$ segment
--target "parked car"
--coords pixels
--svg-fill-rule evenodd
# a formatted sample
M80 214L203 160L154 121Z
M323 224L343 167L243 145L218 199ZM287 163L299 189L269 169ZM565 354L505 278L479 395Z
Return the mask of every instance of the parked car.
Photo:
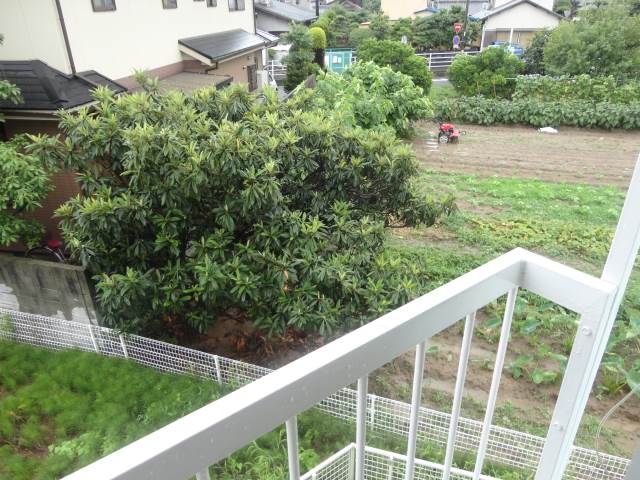
M504 41L495 41L490 44L490 47L507 47L508 51L518 57L522 56L524 52L524 47L517 43L511 43Z

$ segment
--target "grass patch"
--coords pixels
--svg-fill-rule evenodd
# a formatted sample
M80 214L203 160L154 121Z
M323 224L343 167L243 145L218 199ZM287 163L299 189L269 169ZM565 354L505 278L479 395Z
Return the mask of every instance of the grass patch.
M2 341L0 347L0 479L56 479L94 461L218 398L227 391L213 382L184 375L164 374L128 361L72 350L59 352ZM258 439L210 469L213 478L228 480L241 478L267 480L280 480L287 477L286 437L284 428L280 427ZM298 417L301 468L304 472L355 440L355 425L311 409ZM402 453L406 447L406 438L369 432L368 445ZM531 478L529 474L488 463L485 472L503 479L520 480ZM421 458L442 458L445 452L432 443L422 443L417 446ZM458 466L468 466L471 456L458 453L455 460Z
M452 85L447 83L433 82L429 94L429 99L433 102L443 99L448 98L455 97L459 96Z
M460 206L460 212L444 220L441 228L448 240L442 245L433 270L442 270L430 274L447 281L465 273L475 262L471 259L459 263L460 252L470 248L477 252L477 264L520 246L536 251L599 277L606 258L624 200L624 193L615 188L564 183L552 183L536 180L439 173L424 171L416 184L426 195L433 196L445 192L455 194ZM566 311L536 296L525 293L519 299L514 318L514 334L528 340L532 351L520 358L521 367L511 366L518 377L539 383L558 382L564 367L563 362L571 350L576 320ZM598 394L615 394L626 386L640 382L640 269L636 265L606 353L598 382ZM490 341L494 340L500 327L502 311L496 306L485 309L493 318L487 326L478 327L478 334ZM428 236L429 230L414 229L403 242L408 250L423 242L433 251L438 241ZM540 364L556 363L553 370L542 370Z

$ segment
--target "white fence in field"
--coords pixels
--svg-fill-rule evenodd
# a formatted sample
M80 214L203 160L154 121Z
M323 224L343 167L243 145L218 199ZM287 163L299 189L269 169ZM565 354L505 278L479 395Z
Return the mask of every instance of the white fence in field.
M447 52L432 52L418 53L417 55L425 59L427 63L429 70L434 71L442 71L448 69L457 55L476 55L480 53L479 51L451 51Z
M0 338L55 349L73 348L97 353L107 356L127 358L140 364L170 373L189 374L213 380L221 384L244 385L266 375L272 370L239 361L135 335L123 335L112 329L19 312L0 308ZM527 471L535 471L541 456L545 441L541 437L491 425L487 446L486 456L489 461ZM627 459L605 454L598 455L592 450L574 446L566 479L576 480L599 479L622 480L629 462ZM406 438L409 432L411 404L369 394L367 398L367 423L372 432L391 433ZM446 447L451 419L451 414L420 407L417 434L419 441L432 442L442 447ZM357 391L344 388L319 403L318 408L333 416L351 422L356 422ZM353 479L353 449L342 451L332 457L336 462L323 463L304 477L311 479L311 473L316 471L318 479ZM369 449L367 453L367 463L373 470L386 472L385 476L371 478L403 479L405 456ZM477 452L482 430L483 422L460 417L454 445L461 451ZM431 463L416 460L416 480L441 478L441 471Z
M477 55L480 51L450 51L448 52L434 52L418 53L417 55L423 58L431 71L443 71L449 68L457 55ZM281 81L286 78L287 70L287 66L279 62L269 61L264 68L276 81ZM356 62L355 49L352 58L352 63Z

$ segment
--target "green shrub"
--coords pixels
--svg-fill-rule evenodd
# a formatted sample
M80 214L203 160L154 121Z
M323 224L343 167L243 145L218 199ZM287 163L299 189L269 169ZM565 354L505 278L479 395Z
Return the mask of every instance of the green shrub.
M494 99L482 97L462 97L438 100L435 104L436 115L447 120L453 120L488 125L499 123L506 124L529 124L537 127L550 126L571 126L591 128L624 129L640 129L640 102L634 102L627 104L619 104L603 102L597 104L587 100L575 100L559 102L555 101L544 101L534 98L519 99L510 101L501 99Z
M416 18L414 22L412 42L420 51L431 50L442 50L449 51L452 47L452 40L455 33L453 26L455 22L464 23L465 17L465 9L458 5L455 5L448 8L444 8L438 12L429 16ZM471 44L479 38L481 30L481 23L477 21L469 21L467 24L467 33L466 40L467 44Z
M507 48L493 47L486 49L477 55L457 55L448 71L449 80L460 94L468 96L481 95L496 98L510 98L515 88L515 78L523 69L523 63L514 55L508 52Z
M380 67L371 62L366 63L358 61L341 75L327 74L318 79L316 90L309 97L309 101L318 109L338 112L341 117L341 121L364 128L391 127L398 135L406 137L413 133L412 121L425 118L431 115L430 101L424 96L422 90L414 85L410 77L386 67Z
M314 62L313 39L308 28L302 25L296 24L292 24L288 33L283 36L283 41L291 45L288 55L284 58L283 63L287 65L287 75L285 81L285 88L290 91L297 87L301 83L310 75L316 72L318 67Z
M357 59L365 62L372 61L376 64L382 66L389 66L395 71L403 73L411 77L414 84L422 88L425 95L428 95L432 81L432 75L428 68L424 59L416 55L413 48L398 41L387 40L379 41L370 39L362 42L358 48L356 53Z
M579 19L569 22L563 22L553 31L544 48L544 60L546 73L553 75L574 75L588 74L594 76L613 76L619 80L637 79L640 75L640 16L630 16L628 7L622 4L613 4L599 8L582 10Z
M318 49L325 49L327 46L327 40L325 31L319 27L311 27L308 31L311 38L312 44L312 48L317 50Z
M592 77L588 75L581 75L574 77L563 76L559 77L539 76L521 76L517 78L513 99L521 99L534 98L544 101L587 100L596 103L606 102L627 104L640 101L640 80L630 81L620 86L613 76L605 77Z
M370 29L357 27L353 29L350 33L349 38L349 43L352 47L357 49L364 41L374 38L374 36Z
M377 316L379 300L387 291L388 273L372 275L383 248L386 225L433 224L447 206L424 200L415 194L411 182L418 169L411 147L400 143L389 129L362 130L345 123L339 107L327 112L295 101L280 103L274 91L263 91L261 103L241 85L222 90L204 89L187 96L175 91L165 94L143 92L116 98L103 88L97 91L95 108L61 114L60 128L66 140L38 141L30 147L35 155L64 162L76 171L85 197L71 200L58 210L62 230L73 255L95 275L98 302L106 324L160 336L190 329L207 330L219 311L239 307L269 334L281 333L288 327L323 333ZM362 96L379 99L383 88L395 98L393 122L401 124L415 113L411 101L426 105L408 77L383 68L379 76L357 80ZM379 69L374 65L364 66L340 78L348 89L361 70ZM371 282L385 288L379 291L368 288Z
M50 175L56 168L38 158L24 153L23 149L26 139L22 137L17 137L9 142L0 142L0 208L0 246L8 246L18 242L23 242L28 248L41 243L44 232L44 226L35 220L25 217L25 213L31 212L41 207L41 203L53 188L50 179Z
M544 74L544 48L551 34L551 30L543 29L543 30L536 32L533 37L529 46L525 50L522 59L525 63L524 70L525 74Z

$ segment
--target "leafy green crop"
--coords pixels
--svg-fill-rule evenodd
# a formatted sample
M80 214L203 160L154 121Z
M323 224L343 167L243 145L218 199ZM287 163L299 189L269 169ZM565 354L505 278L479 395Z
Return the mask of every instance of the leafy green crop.
M555 77L543 76L521 76L517 77L515 90L513 98L518 100L535 99L545 102L576 100L582 100L594 103L604 103L627 104L640 102L640 81L632 80L620 85L613 76L603 77L592 77L588 75L579 75L574 77L566 76Z
M589 128L624 129L640 129L640 101L633 101L627 104L621 104L604 102L596 103L586 100L542 101L536 98L524 98L511 100L495 99L478 96L441 99L434 104L435 113L439 118L486 125L499 124L529 124L537 127L550 126L572 126Z

